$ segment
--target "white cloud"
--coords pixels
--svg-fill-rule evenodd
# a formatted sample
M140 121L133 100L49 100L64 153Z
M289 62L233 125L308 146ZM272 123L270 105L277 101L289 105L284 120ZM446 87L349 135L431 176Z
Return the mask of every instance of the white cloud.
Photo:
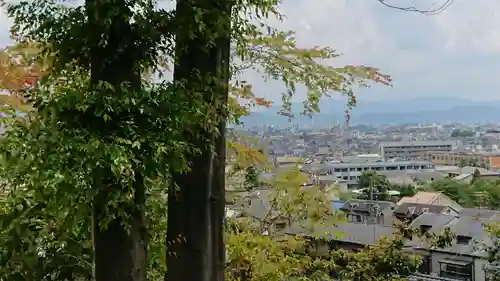
M311 45L324 44L331 46L344 54L340 61L344 63L361 63L379 67L393 76L395 87L391 89L377 87L364 92L362 98L390 98L394 96L418 96L423 95L456 96L473 99L498 99L494 92L496 78L500 73L500 2L491 0L457 1L444 12L435 16L426 16L415 13L402 12L384 7L375 0L316 0L313 5L307 0L285 1L285 10L290 20L286 25L298 30L298 38ZM406 3L419 3L422 9L437 1L407 0ZM310 29L306 30L296 23L307 22ZM404 3L395 0L391 3Z
M457 1L447 10L439 16L434 18L437 26L441 31L446 39L446 48L452 52L463 53L481 53L487 55L500 55L500 1L478 0L474 1Z
M492 89L496 89L496 81L500 73L500 1L490 0L456 1L444 12L435 16L425 16L415 13L402 12L384 7L375 0L285 0L281 10L288 16L280 27L297 31L297 39L301 45L327 45L344 54L336 63L361 64L376 66L394 77L394 88L376 87L364 92L360 98L391 98L395 96L416 96L423 95L456 96L473 99L500 99ZM260 95L276 96L282 89L278 83L261 83L254 86ZM9 23L4 14L0 14L0 45L5 45L8 41L8 29ZM392 0L391 3L419 3L422 9L434 2L441 2L446 0Z
M7 16L3 10L0 10L0 48L7 45L11 43L11 41L9 35L9 29L12 23L12 22Z

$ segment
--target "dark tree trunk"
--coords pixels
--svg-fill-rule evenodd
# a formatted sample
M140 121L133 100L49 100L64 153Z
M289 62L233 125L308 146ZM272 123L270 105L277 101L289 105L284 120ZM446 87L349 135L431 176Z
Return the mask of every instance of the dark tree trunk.
M173 184L170 188L168 199L167 259L167 281L183 281L188 280L209 281L210 256L209 239L210 190L212 162L212 152L209 146L213 134L200 128L192 128L194 133L185 132L185 139L195 145L200 150L198 155L190 157L189 162L190 171L185 173L172 172L172 180ZM207 48L206 40L194 31L196 24L194 17L194 9L201 6L199 1L178 0L176 7L176 21L178 25L176 36L176 61L174 71L174 79L175 85L182 88L177 90L180 95L195 99L193 93L202 93L204 103L212 104L213 96L206 80L213 72L216 61L212 55L213 51ZM194 33L193 37L188 35Z
M124 227L122 219L115 219L106 227L102 229L99 226L99 222L105 212L103 208L107 202L105 194L101 197L97 197L94 204L94 212L93 237L95 256L95 281L146 281L147 260L146 251L147 246L145 220L142 207L145 202L143 183L139 176L136 181L135 206L131 206L127 212L131 218L128 222L129 224L129 231ZM122 188L121 186L110 182L110 184L103 188L102 192L109 188L110 190Z
M212 233L211 234L212 266L211 281L223 281L225 276L225 258L226 250L224 238L225 224L225 164L226 150L225 139L226 123L222 121L219 129L221 134L217 137L215 147L216 155L214 155L211 198L212 198L211 207L211 212L210 221Z
M129 216L128 226L124 226L122 217L112 220L109 224L102 227L101 222L103 218L107 217L105 209L109 202L108 192L123 189L108 168L94 174L99 190L93 204L94 209L93 220L93 237L95 261L95 281L146 281L147 259L147 243L144 211L145 199L145 187L141 172L137 171L134 183L134 201L123 207ZM139 73L136 66L137 53L133 44L134 36L130 24L126 19L126 15L131 15L124 0L86 0L85 5L89 22L89 27L92 32L90 36L90 57L91 81L95 87L101 82L106 82L116 88L98 93L103 96L120 94L122 83L128 83L130 90L138 89L141 85ZM103 122L97 125L106 126ZM101 36L105 39L101 41Z
M219 72L220 82L217 95L217 100L219 108L219 113L222 117L218 128L219 134L215 140L213 166L211 198L212 198L210 223L212 231L211 235L212 263L212 268L211 281L225 281L226 254L226 250L224 238L225 232L225 184L226 152L226 126L228 95L228 84L231 77L230 70L230 34L226 36L222 36L219 40L217 45L220 52L220 63ZM221 19L227 26L230 31L232 0L223 0L224 7L226 16Z
M167 266L166 281L183 281L187 280L208 281L224 280L224 261L225 251L223 237L223 221L225 213L224 186L225 142L225 121L220 121L222 137L216 142L215 130L206 130L201 126L192 132L186 132L186 138L200 149L201 153L190 158L190 171L186 173L173 173L173 181L178 189L171 188L168 197ZM179 94L189 96L193 93L203 93L203 101L206 106L212 106L218 110L218 116L223 113L222 106L227 104L229 69L228 61L229 53L230 10L227 0L178 0L176 10L178 30L176 37L176 65L174 69L174 82L178 85L182 85L183 89L179 90ZM196 22L194 17L197 13L196 9L202 9L205 28L202 34L197 33L200 22ZM213 145L217 146L215 158L212 149ZM228 26L221 26L225 21ZM214 46L211 42L217 42Z

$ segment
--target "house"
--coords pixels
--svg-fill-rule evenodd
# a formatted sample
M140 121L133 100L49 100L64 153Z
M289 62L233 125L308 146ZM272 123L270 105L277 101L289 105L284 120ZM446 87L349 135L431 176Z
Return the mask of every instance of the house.
M445 205L428 204L418 203L409 203L398 204L393 213L396 218L401 221L412 221L418 217L422 214L426 213L437 214L458 215L458 211L453 208L453 207Z
M334 249L357 250L366 246L375 244L379 240L384 237L392 237L394 230L391 226L387 226L374 224L369 225L364 224L345 222L338 225L322 229L317 231L324 234L329 238L327 239L315 240L313 245L316 254L320 255L328 253L328 251ZM310 234L303 227L296 225L286 230L285 234L292 235L309 236Z
M495 221L500 217L496 211L465 208L462 215L458 212L446 214L445 210L451 206L433 205L428 207L436 210L422 213L410 223L410 227L419 229L420 233L430 233L438 235L447 229L456 235L449 246L437 248L417 236L411 237L406 243L406 250L414 254L422 256L423 262L418 272L411 276L408 280L437 281L450 281L457 280L486 281L485 268L489 267L488 254L481 245L493 246L493 241L485 231L484 226ZM327 254L330 249L341 249L355 251L365 246L374 244L383 237L391 238L394 233L395 229L387 225L346 222L338 225L314 230L324 234L328 239L319 239L312 240L312 246L310 250L319 255ZM297 226L288 229L284 233L291 235L312 236L303 228ZM403 205L409 206L410 202Z
M275 232L284 230L287 226L287 221L285 218L281 218L272 210L270 201L271 203L272 197L271 190L257 190L250 193L243 197L239 198L233 206L231 211L234 211L238 214L234 217L240 218L243 217L247 218L251 218L257 222L262 222L267 220L265 219L273 218L271 228L270 226L269 230Z
M392 214L395 204L392 202L384 201L362 200L349 200L339 209L345 213L349 222L357 223L389 225L392 226L393 220L393 214Z
M444 229L449 228L456 236L451 245L445 248L431 248L418 238L414 238L408 242L408 246L416 253L423 255L426 266L426 272L422 272L423 274L434 275L455 280L459 280L482 281L486 280L484 268L489 264L487 253L481 247L480 242L490 246L492 243L491 239L484 229L485 225L494 221L494 219L484 219L461 216L460 217L441 214L428 214L423 214L412 222L411 226L419 228L423 232L428 231L437 234L441 233Z
M257 191L250 192L236 199L234 204L232 206L232 210L236 211L240 216L244 216L253 218L260 221L264 220L270 208L269 203L270 190L259 190Z
M422 192L417 192L414 196L410 197L404 197L400 199L397 203L398 206L404 203L412 203L429 204L444 205L453 207L457 211L461 210L462 208L459 204L447 196L442 193L438 192L426 192L420 191Z

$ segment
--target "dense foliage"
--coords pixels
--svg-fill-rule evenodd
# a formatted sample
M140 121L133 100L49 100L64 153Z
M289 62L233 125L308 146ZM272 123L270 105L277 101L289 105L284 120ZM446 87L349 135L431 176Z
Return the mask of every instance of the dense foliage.
M451 179L445 179L432 182L429 186L425 187L429 190L441 192L449 197L464 207L479 207L497 210L500 208L500 181L495 179L488 179L479 179L470 181L472 183L461 182Z
M298 48L293 32L279 30L264 24L269 16L283 17L278 10L279 1L237 1L232 3L231 26L210 19L221 16L218 9L185 7L181 10L158 9L153 1L86 0L84 5L64 5L56 1L38 0L4 5L15 23L12 32L19 44L3 51L0 57L1 76L0 87L11 91L19 100L6 101L16 110L21 109L27 114L24 118L4 118L6 132L0 142L0 175L4 188L0 217L0 280L146 280L164 280L167 252L179 244L192 244L194 240L181 236L166 241L169 222L174 225L173 218L167 218L167 192L181 185L175 176L182 172L195 170L193 163L200 154L223 156L216 140L222 133L226 117L234 123L253 106L269 106L270 102L253 94L249 83L237 79L246 69L255 68L266 78L281 80L286 86L281 114L290 116L291 98L301 83L308 88L307 99L304 103L304 115L318 111L319 100L336 92L349 96L348 108L355 105L354 86L368 86L369 80L389 85L391 79L371 67L359 66L333 67L328 62L338 56L331 48ZM355 253L337 251L321 256L311 254L312 241L324 239L330 232L323 230L342 220L341 216L333 213L326 193L318 187L303 187L304 178L297 170L271 179L270 208L262 220L239 218L229 221L226 236L228 256L226 272L228 280L326 280L340 274L348 280L385 280L406 275L418 267L418 259L403 252L404 239L401 235ZM174 60L181 60L174 49L174 39L179 47L184 41L199 40L208 44L187 44L201 56L204 50L223 52L212 40L228 34L233 45L230 69L234 84L222 86L207 77L168 81L151 79ZM259 179L254 165L265 158L261 153L233 141L227 144L228 156L234 158L253 187ZM306 229L309 235L283 236L285 229L276 229L276 221L283 221L288 229L297 224ZM203 70L184 62L184 74ZM229 100L215 99L214 93L230 92ZM13 59L19 52L26 60ZM138 274L130 277L130 268L134 268ZM195 224L199 218L186 217ZM181 66L175 65L176 74ZM106 279L112 273L114 279Z
M395 199L406 196L413 196L416 192L416 186L411 184L394 184L390 182L385 175L380 175L375 172L369 171L367 172L363 172L360 177L358 186L362 193L357 196L358 199L371 200L390 201L391 199ZM390 191L395 191L399 193L399 195L394 197L390 196Z

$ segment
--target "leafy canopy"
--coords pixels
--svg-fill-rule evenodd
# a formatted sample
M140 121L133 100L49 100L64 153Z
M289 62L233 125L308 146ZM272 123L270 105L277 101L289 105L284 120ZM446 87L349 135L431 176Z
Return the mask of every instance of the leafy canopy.
M2 68L1 87L16 95L21 88L23 97L32 104L24 119L11 118L3 120L8 129L0 143L1 160L0 171L6 190L0 218L0 242L3 246L0 270L2 280L61 280L90 279L92 260L90 225L91 204L98 193L103 175L111 175L121 187L108 193L107 217L102 218L103 228L107 221L120 217L126 222L137 174L146 178L148 199L145 211L151 221L148 231L152 238L149 245L150 265L149 275L159 281L164 274L163 263L166 245L163 240L166 223L163 195L170 170L186 169L186 156L196 152L192 145L180 137L182 129L200 125L214 126L206 118L211 109L198 100L173 94L175 89L168 81L152 81L147 78L165 68L165 61L172 61L175 24L172 10L158 9L153 1L128 1L122 13L132 24L131 37L121 38L126 43L120 51L137 58L137 68L146 78L138 89L131 90L126 84L120 89L104 84L95 87L89 79L89 46L95 43L86 13L88 7L64 5L54 1L38 0L4 5L14 21L12 32L19 44L1 53ZM331 48L298 48L292 32L276 30L261 23L269 16L281 16L277 9L278 1L236 1L233 13L233 43L232 71L234 76L250 67L255 67L266 77L283 81L289 90L283 94L283 115L289 115L290 98L296 91L296 85L303 84L308 88L308 98L304 105L305 115L317 111L320 98L338 92L350 97L349 107L355 105L354 86L368 86L369 80L390 85L390 78L371 67L359 66L332 67L328 62L338 56ZM246 114L251 106L269 106L270 102L253 94L248 82L235 80L231 88L233 121ZM319 210L326 211L326 205L303 205L300 216L311 216L317 221L323 217L314 214ZM291 222L298 200L291 196L289 203L279 203ZM37 87L25 89L26 78L38 80ZM27 59L13 62L11 55L18 51ZM248 100L247 106L234 102L235 98ZM306 199L317 199L318 194L309 194ZM243 234L232 237L237 241Z

